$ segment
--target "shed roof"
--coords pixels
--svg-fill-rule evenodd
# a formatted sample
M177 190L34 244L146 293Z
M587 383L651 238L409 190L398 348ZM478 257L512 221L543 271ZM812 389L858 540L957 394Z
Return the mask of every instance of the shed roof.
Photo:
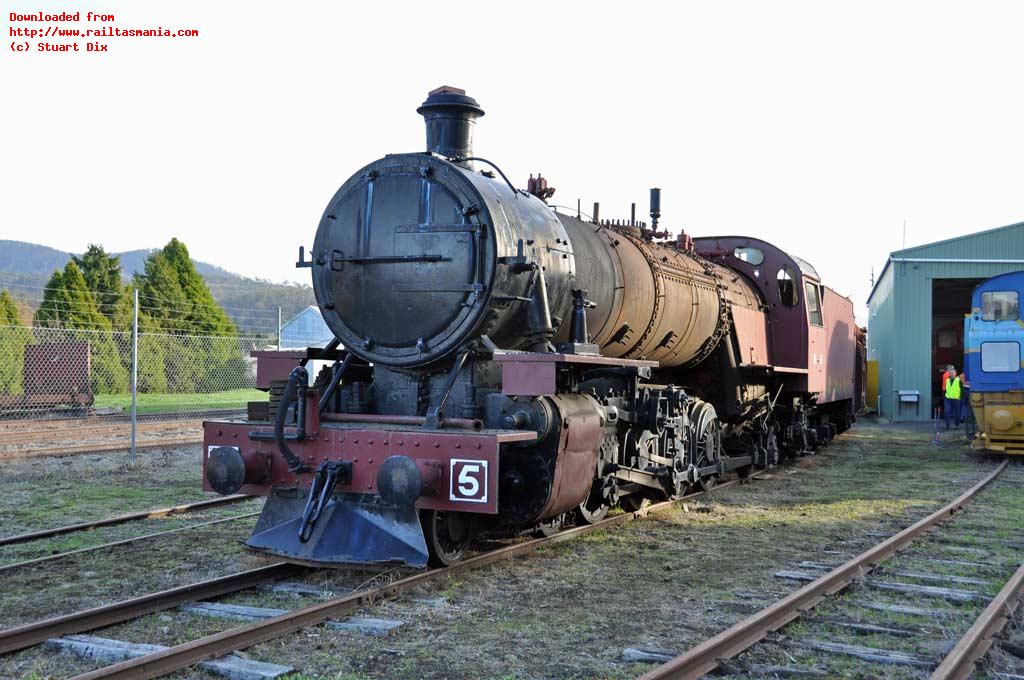
M1024 222L1019 222L1010 225L984 230L891 252L867 299L869 305L880 282L885 275L892 261L983 261L990 259L1005 263L1019 261L1024 265ZM1006 257L1008 252L1012 255L1019 253L1021 260Z
M890 257L917 257L931 255L943 254L949 251L950 247L957 243L964 243L977 240L990 241L998 241L999 237L1011 235L1007 232L1019 231L1024 236L1024 221L1004 226L989 229L916 246L891 252Z
M288 327L303 318L311 314L313 314L322 318L322 314L319 308L314 305L309 305L294 315L293 317L283 324L282 328Z

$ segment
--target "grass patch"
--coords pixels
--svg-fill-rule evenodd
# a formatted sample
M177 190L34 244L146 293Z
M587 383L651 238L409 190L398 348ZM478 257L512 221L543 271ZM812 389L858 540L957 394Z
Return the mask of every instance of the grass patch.
M207 393L170 394L166 393L141 393L137 395L137 412L141 414L183 412L197 410L207 410L244 408L248 401L266 401L268 397L267 393L253 388L242 388L238 389ZM99 409L110 409L130 411L131 405L131 394L100 394L95 397L94 408Z

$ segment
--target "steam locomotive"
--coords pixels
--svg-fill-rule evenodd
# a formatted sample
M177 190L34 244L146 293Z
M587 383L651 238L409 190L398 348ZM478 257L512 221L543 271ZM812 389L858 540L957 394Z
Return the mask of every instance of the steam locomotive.
M856 344L852 302L824 286L813 267L766 242L748 237L693 238L659 231L660 189L651 190L651 222L598 220L558 212L546 203L553 190L540 175L520 190L491 161L473 156L471 137L482 107L463 91L445 86L432 92L417 110L426 120L427 152L387 155L356 172L333 196L320 222L309 258L301 247L297 266L310 268L318 306L337 339L324 348L258 356L258 382L271 392L270 402L251 403L247 419L205 422L204 488L226 494L241 492L269 497L247 545L254 550L316 565L398 563L417 567L458 562L474 537L549 531L567 522L593 523L617 505L629 510L712 484L730 470L742 476L820 447L851 424L857 409ZM317 375L310 375L310 362L326 362Z

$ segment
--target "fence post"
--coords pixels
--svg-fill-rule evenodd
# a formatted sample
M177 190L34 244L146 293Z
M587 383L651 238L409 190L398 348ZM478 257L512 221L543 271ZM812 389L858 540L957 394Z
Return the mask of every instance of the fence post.
M138 340L139 306L138 288L134 292L132 339L132 361L131 390L131 438L129 460L129 465L134 467L136 463L136 432L137 410L137 388L138 366Z
M280 305L278 308L277 341L277 350L280 352L281 348L282 320L282 309Z

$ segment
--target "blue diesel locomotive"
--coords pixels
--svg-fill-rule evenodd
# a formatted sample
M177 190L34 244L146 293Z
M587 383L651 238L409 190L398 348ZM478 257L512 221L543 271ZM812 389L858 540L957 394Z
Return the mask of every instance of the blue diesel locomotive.
M998 275L978 285L972 294L971 313L965 317L964 340L965 351L964 366L970 388L970 404L978 428L971 448L1024 456L1024 365L1022 361L1021 345L1024 340L1024 321L1021 317L1020 301L1024 296L1024 271Z

